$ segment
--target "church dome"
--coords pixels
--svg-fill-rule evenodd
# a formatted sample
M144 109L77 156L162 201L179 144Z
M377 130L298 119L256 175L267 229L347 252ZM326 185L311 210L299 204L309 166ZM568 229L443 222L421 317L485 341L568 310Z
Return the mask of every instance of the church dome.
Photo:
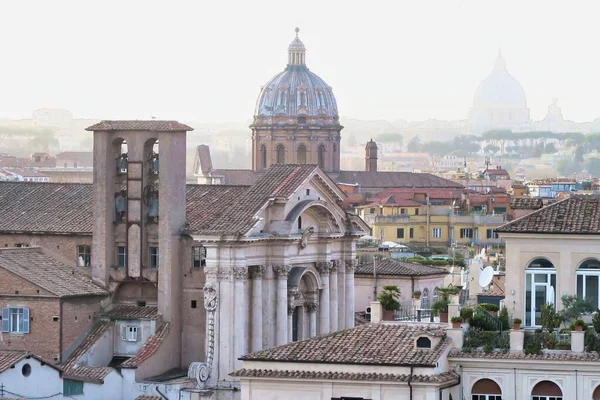
M268 81L261 90L255 107L255 118L286 117L307 117L322 118L337 121L338 117L337 104L331 87L317 75L309 70L305 63L305 46L298 36L299 29L296 27L296 36L288 48L288 64L285 70Z
M481 82L477 89L474 100L474 107L479 108L497 107L500 108L526 108L526 98L524 89L518 81L507 71L506 64L501 54L499 54L493 72Z

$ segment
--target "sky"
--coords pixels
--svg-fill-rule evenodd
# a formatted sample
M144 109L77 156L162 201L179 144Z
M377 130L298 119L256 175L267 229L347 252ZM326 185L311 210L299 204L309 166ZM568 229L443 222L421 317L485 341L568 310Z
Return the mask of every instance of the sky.
M396 1L313 0L291 1L251 0L139 1L25 0L1 2L0 16L0 118L30 118L32 110L43 107L69 109L76 118L115 119L159 118L201 122L250 121L261 86L287 65L287 45L293 40L296 25L307 50L307 65L333 88L341 116L373 120L466 119L477 85L491 72L500 47L509 71L523 85L533 120L542 120L552 99L557 97L565 118L580 122L600 118L600 62L597 21L600 4L597 0L584 1L520 0L489 1L485 0Z

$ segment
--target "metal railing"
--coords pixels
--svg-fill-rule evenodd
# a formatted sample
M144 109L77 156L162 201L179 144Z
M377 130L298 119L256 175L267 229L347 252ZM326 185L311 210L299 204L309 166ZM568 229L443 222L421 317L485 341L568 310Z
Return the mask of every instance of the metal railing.
M400 303L400 310L394 312L394 321L417 322L433 322L433 314L430 308L422 308L413 304L411 299L410 301L404 301Z

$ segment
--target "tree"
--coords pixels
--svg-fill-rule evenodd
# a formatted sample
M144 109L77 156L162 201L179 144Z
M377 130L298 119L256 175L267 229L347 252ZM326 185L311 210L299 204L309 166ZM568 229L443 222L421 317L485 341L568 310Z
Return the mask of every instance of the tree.
M585 166L585 167L588 171L588 172L594 176L600 176L600 159L596 158L591 158L586 161Z
M422 148L421 145L420 139L418 135L415 135L409 142L407 145L407 151L410 152L420 152Z
M487 144L489 145L485 146L484 151L489 153L489 152L493 153L497 153L500 149L500 147L496 145L492 144Z
M399 287L395 285L383 285L383 290L376 299L381 303L383 309L387 311L398 311L400 308L399 298L401 293Z

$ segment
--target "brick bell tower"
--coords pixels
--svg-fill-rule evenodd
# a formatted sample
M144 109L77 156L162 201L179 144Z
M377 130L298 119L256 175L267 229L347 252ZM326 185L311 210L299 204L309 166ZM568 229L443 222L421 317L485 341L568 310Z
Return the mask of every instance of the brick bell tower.
M366 145L365 150L365 171L372 172L377 172L377 158L378 160L377 150L378 150L376 142L371 139Z
M164 320L179 325L179 318L181 284L180 269L180 233L185 224L186 200L186 132L193 130L189 126L173 121L153 121L103 121L88 128L94 134L93 215L92 280L114 293L113 302L136 305L156 305Z

